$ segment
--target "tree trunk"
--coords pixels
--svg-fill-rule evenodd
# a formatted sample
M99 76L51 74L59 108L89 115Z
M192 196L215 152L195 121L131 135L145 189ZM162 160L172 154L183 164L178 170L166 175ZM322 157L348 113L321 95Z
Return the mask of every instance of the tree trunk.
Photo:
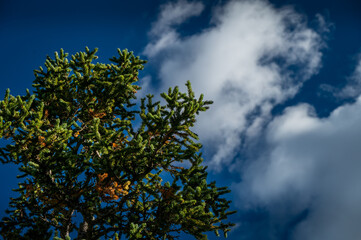
M86 239L88 230L88 223L85 219L80 225L77 239L79 240Z

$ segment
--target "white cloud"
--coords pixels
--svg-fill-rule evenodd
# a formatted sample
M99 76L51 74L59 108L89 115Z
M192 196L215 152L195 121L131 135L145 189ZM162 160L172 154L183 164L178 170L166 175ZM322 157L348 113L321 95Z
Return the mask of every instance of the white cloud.
M320 69L323 44L319 35L313 30L307 27L306 19L289 7L277 9L265 1L231 1L213 11L212 26L190 36L182 37L177 31L177 27L188 18L200 14L203 8L201 3L180 1L163 6L158 19L150 32L151 41L146 47L144 53L148 55L151 61L159 63L159 75L163 85L160 92L173 85L183 86L187 79L191 80L193 88L197 93L205 93L206 98L216 101L208 112L200 116L197 130L205 146L215 150L210 164L215 167L221 164L230 162L244 140L241 136L256 136L270 117L270 112L274 106L295 95L304 81L309 78ZM291 71L291 66L297 70Z
M174 3L170 2L162 6L161 7L160 16L159 14L158 20L154 23L152 28L151 33L156 36L161 36L165 32L171 31L172 27L181 24L189 18L194 16L198 16L203 10L204 6L201 2L188 2L185 0L180 0Z
M285 219L290 219L303 210L309 208L309 216L297 226L292 239L297 240L317 240L321 239L336 240L342 239L351 240L361 238L361 229L359 225L361 218L361 189L358 185L361 181L361 150L360 146L361 138L361 96L354 104L344 105L333 111L329 117L321 119L315 116L313 109L308 105L301 105L288 108L283 115L273 120L267 130L267 144L270 152L244 169L244 181L234 188L241 192L241 197L254 205L267 206L274 217L282 213Z
M356 65L354 73L350 76L348 80L348 84L338 93L337 92L337 96L344 98L348 98L349 97L354 98L360 95L361 91L361 55L359 55L358 60L358 64Z
M153 23L152 28L149 34L152 37L156 37L157 41L154 43L150 43L146 48L144 52L149 56L154 56L162 50L167 47L176 43L178 38L179 38L178 33L173 29L178 25L184 22L191 17L200 15L204 8L204 5L200 2L188 2L185 0L180 0L174 3L170 2L166 4L161 6L161 10L157 22Z
M153 92L154 90L151 85L150 82L151 84L152 77L149 75L145 75L147 76L142 77L139 82L142 84L140 84L141 90L139 90L137 94L137 98L140 99L145 98L148 93L149 95L149 92Z
M179 35L178 27L190 17L199 15L204 8L200 3L183 1L179 1L162 8L161 14L150 33L151 41L147 46L145 52L152 62L158 62L159 74L162 84L161 92L170 86L183 86L186 80L191 80L194 89L198 94L204 92L207 99L213 99L215 103L208 112L200 116L196 130L199 134L208 151L214 150L210 163L214 168L226 163L242 175L242 183L233 184L233 192L240 193L238 204L241 209L257 207L266 208L269 212L270 226L285 227L307 208L309 213L296 225L290 238L294 240L318 240L322 239L335 240L341 239L348 240L358 239L361 235L359 224L361 220L361 189L358 185L361 181L361 146L361 96L355 103L342 106L335 110L326 118L318 118L312 106L305 104L287 108L281 116L273 118L270 113L275 106L294 96L305 81L317 72L321 66L322 48L325 47L320 35L328 32L329 25L320 15L316 16L320 24L317 32L309 28L305 18L289 7L277 9L265 1L231 1L213 11L212 26L197 33L186 37ZM346 86L336 94L340 97L358 97L361 92L361 57ZM264 139L264 149L256 148L256 160L242 162L233 158L239 150L254 139ZM167 25L165 9L169 12L173 10L182 14L174 14L177 20L170 20ZM188 6L198 4L199 10L192 12Z
M342 99L352 98L358 97L361 93L361 54L359 54L357 58L357 64L356 64L354 72L347 78L345 78L346 82L346 84L343 88L339 88L332 86L328 84L323 84L320 86L323 91L331 93L334 97Z

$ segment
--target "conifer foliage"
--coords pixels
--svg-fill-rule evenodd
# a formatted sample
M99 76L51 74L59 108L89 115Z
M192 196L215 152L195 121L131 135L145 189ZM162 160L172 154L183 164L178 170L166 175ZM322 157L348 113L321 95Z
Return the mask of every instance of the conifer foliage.
M97 49L90 51L87 47L85 52L80 52L68 58L62 49L53 59L48 56L45 63L46 69L35 70L34 93L13 97L7 89L4 100L0 102L0 138L8 139L8 144L0 149L1 162L18 164L21 174L17 198L11 198L9 209L0 224L0 234L5 239L70 239L71 233L76 235L75 239L119 239L123 237L130 239L177 239L180 233L192 234L196 239L208 239L204 232L222 230L225 235L233 224L225 221L232 212L228 211L230 202L221 196L230 191L225 188L216 187L215 182L207 183L206 167L202 166L201 147L196 134L189 129L195 124L195 116L206 109L212 102L203 100L203 95L196 99L189 83L185 84L189 92L183 93L176 87L161 95L165 104L152 101L152 94L142 99L139 105L135 104L136 94L140 88L137 84L139 71L145 62L126 50L118 50L119 56L110 59L111 64L93 63Z

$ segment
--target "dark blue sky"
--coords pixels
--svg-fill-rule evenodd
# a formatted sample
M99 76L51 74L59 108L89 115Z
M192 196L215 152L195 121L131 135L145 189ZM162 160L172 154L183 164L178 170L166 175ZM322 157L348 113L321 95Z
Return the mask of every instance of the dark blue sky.
M142 0L124 1L40 1L0 1L0 95L9 87L13 95L24 94L26 88L30 88L34 79L33 70L43 65L46 55L52 55L61 48L72 54L85 48L99 48L99 61L105 61L116 54L116 48L127 48L149 61L142 73L144 92L160 93L165 86L182 85L187 80L195 81L195 90L202 92L235 111L226 111L216 105L209 116L210 122L200 121L199 132L205 143L206 163L211 165L210 179L231 187L233 191L229 196L238 213L231 218L238 224L228 239L240 240L307 239L312 234L317 239L352 239L361 239L361 233L351 227L338 227L334 232L325 230L337 222L328 222L326 211L321 205L341 208L355 205L346 203L349 198L361 199L358 194L349 196L342 189L354 189L360 179L356 177L346 181L350 169L359 167L357 159L358 147L351 144L341 145L328 139L340 139L341 143L359 141L359 127L347 123L353 120L357 122L357 99L361 92L361 69L357 71L361 50L361 2L355 0L333 1L290 0L286 1L192 1ZM15 168L3 164L0 168L1 187L0 206L0 217L4 216L12 188L16 187ZM334 187L342 198L332 198L327 184L321 184L322 179L344 183ZM181 17L161 15L162 11L176 12L175 6L186 9ZM272 27L282 35L280 39L263 29L258 23L266 24L272 22L269 27L272 33ZM218 58L219 64L213 65L212 51L222 51L224 43L225 54ZM341 157L327 157L328 148L335 145ZM245 74L258 81L256 86L244 84ZM241 32L242 39L227 30L229 26ZM348 220L348 209L334 214ZM275 159L278 155L293 160L278 163ZM310 162L305 166L297 161L307 156ZM259 64L264 56L272 56L264 66ZM222 131L211 134L210 130L219 126ZM264 82L260 79L273 75L274 79ZM241 42L249 36L255 36L251 42ZM349 219L361 220L361 214L357 214ZM235 121L218 120L223 115ZM277 176L285 176L268 187ZM158 46L169 35L171 40ZM316 223L320 230L316 230L309 226ZM348 116L343 120L339 113L344 113ZM219 71L214 70L214 66L223 66ZM234 96L235 101L229 99L225 95ZM318 169L324 169L326 178L319 175L324 172ZM344 157L351 160L342 164ZM223 31L224 35L220 37L217 33ZM235 91L227 90L230 85ZM287 15L281 10L288 9ZM258 76L265 70L267 74ZM233 51L237 58L232 58Z

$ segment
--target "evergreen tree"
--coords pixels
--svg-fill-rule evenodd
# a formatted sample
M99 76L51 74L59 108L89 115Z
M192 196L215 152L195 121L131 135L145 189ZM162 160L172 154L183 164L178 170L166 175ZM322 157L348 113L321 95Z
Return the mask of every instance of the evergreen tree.
M161 95L165 103L152 102L153 95L143 98L138 106L134 103L135 95L140 88L137 84L139 71L145 62L126 50L118 50L119 56L111 59L112 64L93 63L97 49L90 51L87 47L85 52L80 52L68 58L62 49L53 59L48 56L45 63L46 69L35 70L34 93L15 97L7 90L4 100L0 102L0 137L12 142L0 149L1 163L16 163L19 167L21 182L17 190L19 197L11 199L10 208L0 224L0 234L6 239L70 239L70 233L77 233L76 239L94 239L107 238L118 239L123 236L129 239L176 239L181 232L192 235L197 239L208 239L204 232L221 230L226 234L234 224L225 221L228 215L234 213L228 211L230 202L220 196L230 191L225 188L216 187L215 182L207 183L206 167L202 166L201 147L196 134L190 130L198 113L207 109L211 101L203 101L203 95L196 99L188 81L188 93L181 93L176 87Z

